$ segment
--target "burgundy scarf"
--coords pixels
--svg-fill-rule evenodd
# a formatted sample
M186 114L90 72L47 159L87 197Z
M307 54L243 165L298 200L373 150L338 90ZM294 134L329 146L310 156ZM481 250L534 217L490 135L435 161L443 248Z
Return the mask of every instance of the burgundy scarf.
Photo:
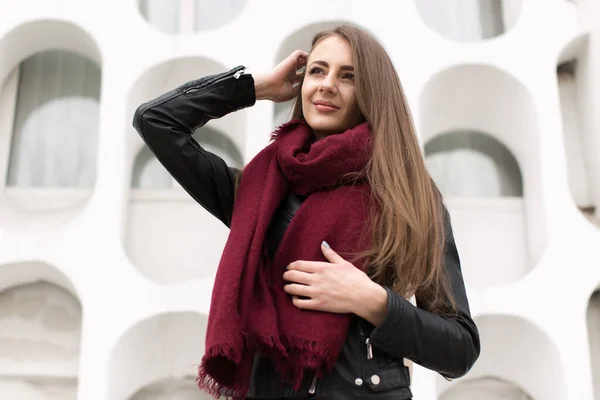
M215 396L223 395L243 399L248 391L255 352L269 358L282 378L299 388L305 371L310 368L318 377L331 371L343 347L350 319L347 315L301 310L292 304L291 298L284 290L283 274L288 264L296 260L327 261L321 251L321 242L325 240L343 257L366 249L370 236L365 230L371 203L370 188L364 183L339 185L344 175L363 170L370 156L370 132L366 122L341 134L331 135L312 144L312 132L305 122L295 120L283 125L273 134L274 140L254 158L244 170L234 207L230 233L217 272L213 290L204 353L197 380L200 388ZM308 197L296 213L285 234L272 261L267 258L264 238L274 212L290 191Z

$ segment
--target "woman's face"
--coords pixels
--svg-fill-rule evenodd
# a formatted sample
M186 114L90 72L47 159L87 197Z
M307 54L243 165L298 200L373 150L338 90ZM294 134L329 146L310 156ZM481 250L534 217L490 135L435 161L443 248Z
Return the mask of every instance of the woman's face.
M357 102L354 79L355 74L353 61L352 50L348 42L339 36L335 35L321 40L315 47L310 54L307 61L306 72L303 82L301 91L303 114L306 121L320 139L331 134L341 133L359 124L362 118Z

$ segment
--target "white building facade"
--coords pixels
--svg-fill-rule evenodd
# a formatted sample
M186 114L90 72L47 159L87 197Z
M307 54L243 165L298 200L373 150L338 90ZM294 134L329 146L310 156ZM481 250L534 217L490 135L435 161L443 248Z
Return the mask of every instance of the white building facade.
M472 311L481 333L482 355L467 376L449 383L429 370L416 367L412 389L417 400L600 400L600 111L600 3L590 0L308 0L293 2L286 0L20 0L2 0L0 12L0 399L23 400L182 400L203 398L193 382L201 358L213 279L229 230L188 197L151 155L131 125L137 106L183 83L242 64L264 72L297 48L308 50L314 33L347 21L369 30L389 51L407 94L430 172L445 195L451 213ZM212 122L195 133L196 140L232 165L242 166L267 144L269 133L289 116L289 104L262 103Z

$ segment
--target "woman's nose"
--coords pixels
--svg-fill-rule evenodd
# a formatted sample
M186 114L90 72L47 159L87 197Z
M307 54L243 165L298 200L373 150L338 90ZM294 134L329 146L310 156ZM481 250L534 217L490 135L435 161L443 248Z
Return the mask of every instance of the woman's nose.
M320 93L321 92L328 92L333 94L336 93L336 87L335 78L330 74L323 80L319 88Z

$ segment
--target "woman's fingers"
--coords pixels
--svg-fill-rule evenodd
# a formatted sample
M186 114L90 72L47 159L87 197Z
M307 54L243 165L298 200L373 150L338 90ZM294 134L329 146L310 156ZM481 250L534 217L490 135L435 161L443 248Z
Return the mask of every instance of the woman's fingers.
M308 57L308 54L304 52L302 52L298 54L296 58L296 70L298 70L306 66L307 61Z
M300 70L304 68L309 54L301 50L296 50L282 61L272 70L268 76L271 83L271 92L268 97L275 102L280 102L292 100L298 94L300 83L304 75Z
M300 62L302 61L305 62L308 57L308 53L305 52L305 51L298 49L291 54L291 57L293 57L293 58Z
M305 67L307 62L308 57L307 53L301 50L296 50L287 57L282 63L286 65L286 69L292 76L299 70Z
M289 281L287 282L297 283L305 285L310 285L313 281L313 275L314 274L296 270L288 270L283 275L284 280Z
M307 285L293 283L284 286L284 291L289 294L293 296L303 297L307 298L311 297L311 294L313 294L314 290L313 288Z
M300 309L313 310L318 310L318 303L316 300L308 298L302 298L294 296L292 299L292 303L298 308Z
M296 270L312 274L320 271L324 268L326 268L329 263L320 262L314 261L309 261L299 260L289 264L287 267L288 271Z

